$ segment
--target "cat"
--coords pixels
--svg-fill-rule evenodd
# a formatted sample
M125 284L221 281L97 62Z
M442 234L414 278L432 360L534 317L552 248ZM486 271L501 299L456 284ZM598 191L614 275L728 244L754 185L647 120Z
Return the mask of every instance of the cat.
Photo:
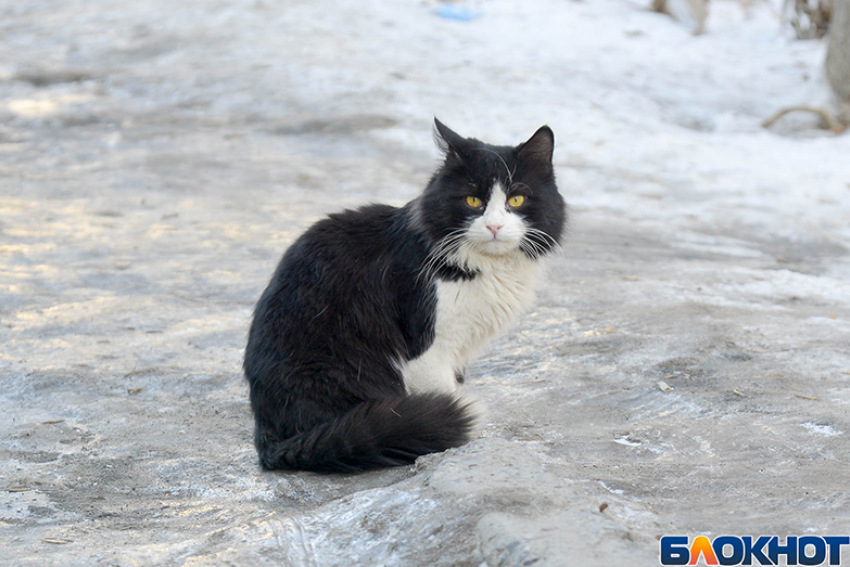
M288 248L256 306L245 353L244 366L255 423L255 444L262 469L347 472L412 463L418 456L460 446L468 442L476 420L475 411L455 393L463 378L466 361L530 304L541 270L540 259L559 247L568 211L557 188L552 163L554 134L548 126L541 127L529 140L515 147L490 145L472 138L463 138L435 119L434 137L445 158L422 194L401 208L374 204L333 214L313 225Z

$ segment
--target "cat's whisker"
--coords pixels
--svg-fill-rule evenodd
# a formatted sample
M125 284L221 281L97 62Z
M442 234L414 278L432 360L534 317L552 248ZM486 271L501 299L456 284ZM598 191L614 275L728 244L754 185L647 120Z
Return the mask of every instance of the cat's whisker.
M535 259L553 253L558 253L562 248L561 244L553 237L545 232L538 229L528 228L526 232L526 238L523 239L522 243L523 250Z
M527 235L535 237L543 241L534 243L545 245L554 250L560 250L562 247L560 243L553 237L547 233L541 230L530 227L526 229Z
M476 148L480 151L490 153L496 156L501 162L504 166L506 170L508 178L508 186L510 187L513 183L513 173L505 161L503 157L496 152L492 150L485 148Z
M431 265L440 260L446 258L451 249L462 239L465 234L465 229L459 229L450 233L440 241L437 244L433 250L431 251L427 265Z
M539 242L527 241L529 247L534 247L534 252L529 252L529 255L536 260L555 251L560 251L562 245L558 244L548 249L541 249L541 246ZM557 272L566 278L566 273L563 268L552 261L549 265L554 267Z
M534 234L548 243L549 248L545 248L538 240L524 239L521 243L522 249L531 257L536 260L545 255L560 253L563 247L559 242L550 235L537 229L532 228L527 231ZM566 273L561 265L554 263L549 264L562 276L566 277Z
M532 259L536 259L544 255L545 251L538 243L529 240L525 240L520 241L520 248L529 255Z
M445 246L440 258L456 264L458 259L457 257L461 247L465 241L465 234L455 238Z
M466 236L467 229L463 228L454 230L437 242L424 262L422 270L417 277L417 282L422 276L431 277L441 261L447 260L458 251L461 242Z
M540 236L544 238L544 239L548 239L549 242L554 245L558 244L557 240L546 232L536 228L532 227L528 227L527 230L529 232Z

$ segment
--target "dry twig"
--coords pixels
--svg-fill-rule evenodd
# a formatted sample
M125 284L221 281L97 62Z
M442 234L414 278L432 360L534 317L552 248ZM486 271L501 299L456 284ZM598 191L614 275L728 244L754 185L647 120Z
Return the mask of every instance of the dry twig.
M808 106L806 105L800 105L782 109L770 118L763 122L762 126L767 129L783 116L791 112L800 111L813 113L819 116L825 125L835 133L841 133L845 131L848 126L841 123L832 116L829 112L822 108Z

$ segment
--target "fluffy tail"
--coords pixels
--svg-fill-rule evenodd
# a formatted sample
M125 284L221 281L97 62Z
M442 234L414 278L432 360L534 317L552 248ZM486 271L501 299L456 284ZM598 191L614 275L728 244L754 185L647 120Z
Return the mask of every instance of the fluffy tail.
M274 440L258 437L257 442L261 466L266 470L285 469L296 469L320 472L352 472L365 469L411 464L418 456L460 446L467 442L474 426L475 416L469 405L450 394L415 394L400 398L366 401L342 416L319 425L310 431L283 440Z

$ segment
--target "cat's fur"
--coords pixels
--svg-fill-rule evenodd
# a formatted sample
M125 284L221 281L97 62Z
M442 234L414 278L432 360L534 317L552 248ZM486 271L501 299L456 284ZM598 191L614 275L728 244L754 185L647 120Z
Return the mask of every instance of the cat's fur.
M436 120L435 138L445 153L445 160L422 194L402 208L374 204L334 214L316 223L288 249L257 305L243 362L256 424L255 442L263 469L300 469L327 472L342 472L412 463L418 456L467 443L475 417L470 408L453 393L462 380L466 361L531 302L541 257L557 247L566 222L566 207L556 187L552 165L553 133L545 126L518 147L494 146L459 136ZM514 209L506 202L517 195L526 201Z

